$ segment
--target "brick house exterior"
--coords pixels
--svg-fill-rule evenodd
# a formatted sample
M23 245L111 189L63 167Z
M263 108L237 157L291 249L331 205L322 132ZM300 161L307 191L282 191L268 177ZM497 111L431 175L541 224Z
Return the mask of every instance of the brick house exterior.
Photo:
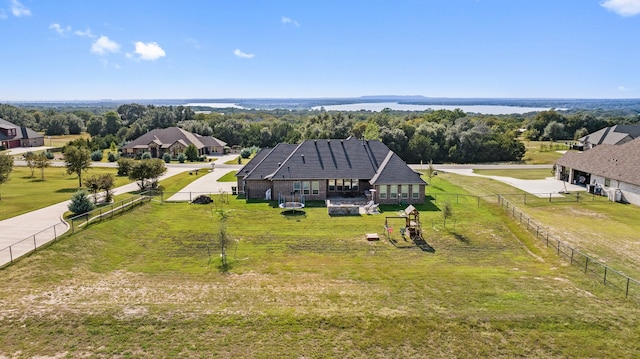
M351 137L343 140L306 140L298 145L290 144L279 144L273 148L264 148L236 174L239 192L243 193L247 199L264 199L270 189L272 200L282 196L288 199L297 200L302 196L307 200L325 200L332 197L350 197L363 196L368 192L376 202L385 204L402 203L424 203L426 182L399 157L380 141L363 141Z
M33 147L44 146L44 135L36 132L29 128L18 126L6 120L0 119L0 143L5 149L9 149L19 147Z
M169 153L172 157L176 157L180 153L185 151L189 144L194 144L198 150L199 156L217 154L223 154L226 143L218 139L211 136L203 136L189 132L177 127L169 127L171 128L157 129L152 130L123 146L121 151L126 155L139 155L145 152L149 152L153 158L161 158L165 153Z

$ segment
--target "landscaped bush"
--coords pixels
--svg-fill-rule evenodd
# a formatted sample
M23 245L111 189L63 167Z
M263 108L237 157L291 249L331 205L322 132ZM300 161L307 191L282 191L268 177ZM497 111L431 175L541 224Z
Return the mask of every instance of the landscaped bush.
M101 161L103 158L103 152L100 150L96 150L91 153L91 160L94 161Z
M45 155L47 159L52 160L53 160L55 156L54 155L53 153L49 151L45 151Z
M187 159L184 153L180 153L177 158L179 162L180 163L184 163L186 160Z
M171 159L171 155L167 152L166 151L163 155L163 159L165 163L170 163Z
M115 154L111 152L109 152L108 155L108 161L110 162L114 162L118 160L118 156Z
M141 157L141 159L151 159L152 157L150 152L144 152Z
M251 155L251 150L247 148L246 148L241 151L240 156L245 159L249 158Z
M76 215L84 214L96 208L94 204L89 197L87 191L82 189L78 191L72 196L71 201L68 206L69 210Z

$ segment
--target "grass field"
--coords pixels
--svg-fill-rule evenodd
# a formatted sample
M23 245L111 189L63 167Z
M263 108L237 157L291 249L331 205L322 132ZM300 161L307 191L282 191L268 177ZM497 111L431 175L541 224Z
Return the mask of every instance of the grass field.
M229 172L217 180L220 182L236 182L237 180L238 179L234 176L236 175L238 171L231 171Z
M14 167L13 171L10 176L10 180L0 187L2 198L0 202L0 220L8 218L64 201L69 200L78 188L78 179L76 175L67 174L65 168L59 167L49 167L44 169L44 180L41 179L40 170L36 169L32 178L30 168L24 167ZM83 173L83 178L87 178L93 175L109 173L113 174L116 180L115 188L130 182L129 178L115 176L118 171L114 168L106 168L94 167Z
M437 251L431 254L415 249L398 249L385 240L367 243L363 233L382 232L385 215L396 215L399 206L383 206L383 215L329 217L324 207L305 208L305 216L284 216L272 204L231 199L227 204L218 200L212 205L152 203L113 220L96 224L1 271L0 281L0 357L244 357L267 358L279 357L320 358L423 357L498 358L634 357L640 350L639 306L564 263L506 218L502 210L484 203L479 209L475 198L465 196L451 203L456 220L443 227L441 217L442 200L419 206L426 239ZM222 213L227 214L226 231L233 241L228 253L231 268L226 272L219 271L219 251L216 244ZM457 176L441 175L428 190L433 194L462 193L468 185Z
M526 152L523 161L529 164L552 164L563 155L558 150L567 150L567 147L564 142L534 141L523 141Z
M543 179L553 176L551 169L494 169L474 169L474 173L482 175L493 176L498 176L509 177L528 180Z

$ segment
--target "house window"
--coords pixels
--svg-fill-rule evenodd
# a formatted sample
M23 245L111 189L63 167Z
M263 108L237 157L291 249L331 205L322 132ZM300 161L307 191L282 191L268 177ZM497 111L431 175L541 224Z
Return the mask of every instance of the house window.
M319 181L313 181L312 183L311 181L312 189L312 194L314 195L318 195L319 193Z
M359 190L358 189L358 184L359 180L357 179L352 179L352 189L355 191Z
M336 185L337 191L342 191L343 189L343 182L340 178L339 180L336 180Z
M419 199L420 193L420 187L421 186L413 184L415 185L412 185L412 198L415 199Z
M409 186L407 185L402 185L401 188L401 198L406 199L408 199L409 195Z
M608 178L605 178L605 179L604 183L605 187L610 187L610 181L612 181Z
M294 192L299 193L300 193L301 187L301 183L299 182L294 182L293 184L293 188Z
M328 181L328 190L332 192L336 190L336 180L332 179L331 179L329 180Z
M387 197L387 186L385 185L381 185L383 186L379 186L379 199L386 199Z
M305 195L309 195L310 193L310 182L308 181L304 181L303 183L302 181L303 194Z
M390 185L390 199L397 199L398 191L398 186L396 185Z
M343 180L344 182L344 189L345 191L349 191L351 188L351 180L349 179L345 179Z

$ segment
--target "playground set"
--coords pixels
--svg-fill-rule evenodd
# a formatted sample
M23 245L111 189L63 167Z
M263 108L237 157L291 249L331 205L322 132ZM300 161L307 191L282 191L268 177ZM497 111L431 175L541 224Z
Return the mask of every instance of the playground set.
M393 228L391 222L404 222L404 226L399 229L401 238L408 243L408 239L420 249L427 252L435 252L435 249L428 244L423 237L423 235L419 211L410 204L403 212L402 215L396 216L385 216L384 232L387 239L397 248L412 248L414 245L402 245L399 240L395 239L393 235Z

